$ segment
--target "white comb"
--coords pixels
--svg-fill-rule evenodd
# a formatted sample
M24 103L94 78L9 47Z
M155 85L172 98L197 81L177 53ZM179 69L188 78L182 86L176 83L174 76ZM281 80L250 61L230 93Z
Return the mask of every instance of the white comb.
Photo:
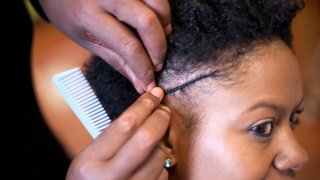
M88 81L79 67L78 67L59 73L53 76L52 80L54 85L55 85L59 92L87 130L91 136L95 139L111 122L111 120L107 113L101 104L101 103L94 92Z

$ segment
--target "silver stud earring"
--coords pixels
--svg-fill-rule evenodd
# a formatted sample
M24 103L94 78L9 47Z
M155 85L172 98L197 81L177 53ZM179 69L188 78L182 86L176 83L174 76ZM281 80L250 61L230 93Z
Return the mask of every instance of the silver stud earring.
M170 168L174 165L171 159L167 158L165 161L165 168Z

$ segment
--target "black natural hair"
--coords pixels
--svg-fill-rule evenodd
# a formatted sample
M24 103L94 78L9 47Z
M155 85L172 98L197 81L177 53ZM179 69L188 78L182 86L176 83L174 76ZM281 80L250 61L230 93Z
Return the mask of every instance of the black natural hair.
M199 81L209 77L227 77L235 69L242 59L241 57L251 51L256 46L278 40L283 41L290 49L292 43L291 24L298 11L304 7L304 2L299 0L170 0L172 15L172 25L173 31L168 38L168 50L163 70L156 74L157 82L163 87L168 90L167 93L177 93L177 91L184 89ZM84 67L85 75L91 83L107 111L113 120L116 118L132 103L140 96L134 89L130 82L116 71L101 58L94 56ZM202 71L209 73L201 74ZM196 76L191 76L197 72Z
M132 84L123 76L119 73L112 67L99 57L94 55L83 67L85 76L93 88L106 111L112 120L116 119L122 112L140 96L138 92L134 88Z

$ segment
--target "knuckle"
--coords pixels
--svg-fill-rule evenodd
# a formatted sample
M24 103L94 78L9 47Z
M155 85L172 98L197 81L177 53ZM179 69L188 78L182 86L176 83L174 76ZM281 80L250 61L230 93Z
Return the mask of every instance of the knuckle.
M135 57L139 54L141 54L142 50L143 49L141 43L136 40L130 39L132 40L126 40L123 44L124 52L126 52L126 54L130 57Z
M79 179L85 179L89 177L94 177L98 168L94 164L90 163L90 161L83 160L79 160L74 162L73 162L71 168L72 173L70 174L76 174L77 177L82 177Z
M136 125L135 121L137 116L136 113L129 113L131 114L127 115L124 117L120 119L119 120L119 130L120 130L124 133L125 133L129 134L133 132L136 126Z
M140 100L140 103L145 107L148 109L153 109L155 105L155 102L150 98L146 97L142 97Z
M95 15L94 17L95 12L90 8L86 8L88 7L84 4L79 4L81 5L77 6L78 10L72 14L72 17L77 19L80 20L75 22L76 28L81 28L86 29L90 28L91 24L96 21L94 21ZM89 17L91 18L88 18Z
M150 128L145 128L147 129L142 130L140 134L139 141L140 141L139 144L143 147L141 148L149 149L153 147L156 143L157 139L157 136L156 131Z
M153 80L154 76L154 73L152 69L148 69L148 70L138 72L137 77L146 81L150 81Z
M147 10L142 13L141 14L139 18L139 23L141 28L145 29L146 28L150 28L150 27L155 25L155 24L158 20L157 16L154 12L150 10Z

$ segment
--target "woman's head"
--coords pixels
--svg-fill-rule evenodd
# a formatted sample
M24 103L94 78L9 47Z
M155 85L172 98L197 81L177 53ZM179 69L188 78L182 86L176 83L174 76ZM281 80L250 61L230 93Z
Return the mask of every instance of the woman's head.
M290 47L292 39L290 26L292 19L303 6L303 2L292 0L270 0L248 1L234 0L230 1L212 0L207 0L203 1L197 0L172 0L171 0L173 32L169 37L168 42L168 50L167 57L165 61L166 65L163 71L158 76L160 83L168 90L183 84L178 84L190 80L193 76L198 76L205 75L206 72L219 71L221 75L228 78L228 74L233 74L226 70L234 71L242 60L241 56L245 55L256 47L269 43L275 40L280 40Z
M277 41L262 47L248 56L247 69L244 76L244 80L231 86L218 83L211 79L201 81L191 90L192 96L198 96L196 101L191 103L194 108L177 103L170 95L166 99L170 107L174 107L173 119L169 139L177 159L177 177L183 177L187 171L186 176L202 179L210 178L235 179L264 179L265 177L277 179L291 175L295 170L299 170L307 160L307 156L304 150L299 145L294 136L294 127L297 121L296 117L302 109L301 104L302 94L299 70L296 60L290 49L281 42ZM184 114L192 114L189 120ZM185 122L189 122L186 127Z
M177 164L172 170L171 177L183 179L210 179L214 178L225 179L256 179L286 177L291 176L295 170L300 169L308 159L305 152L296 141L293 132L297 120L296 116L301 111L302 89L298 65L291 48L291 32L290 27L292 19L303 6L302 2L294 0L257 0L247 1L233 0L229 1L199 0L171 0L173 33L168 38L168 52L164 68L157 76L159 85L165 89L167 93L163 103L172 109L172 119L167 139ZM110 116L114 119L139 96L130 83L102 60L96 57L86 65L86 75L95 88L98 95Z

